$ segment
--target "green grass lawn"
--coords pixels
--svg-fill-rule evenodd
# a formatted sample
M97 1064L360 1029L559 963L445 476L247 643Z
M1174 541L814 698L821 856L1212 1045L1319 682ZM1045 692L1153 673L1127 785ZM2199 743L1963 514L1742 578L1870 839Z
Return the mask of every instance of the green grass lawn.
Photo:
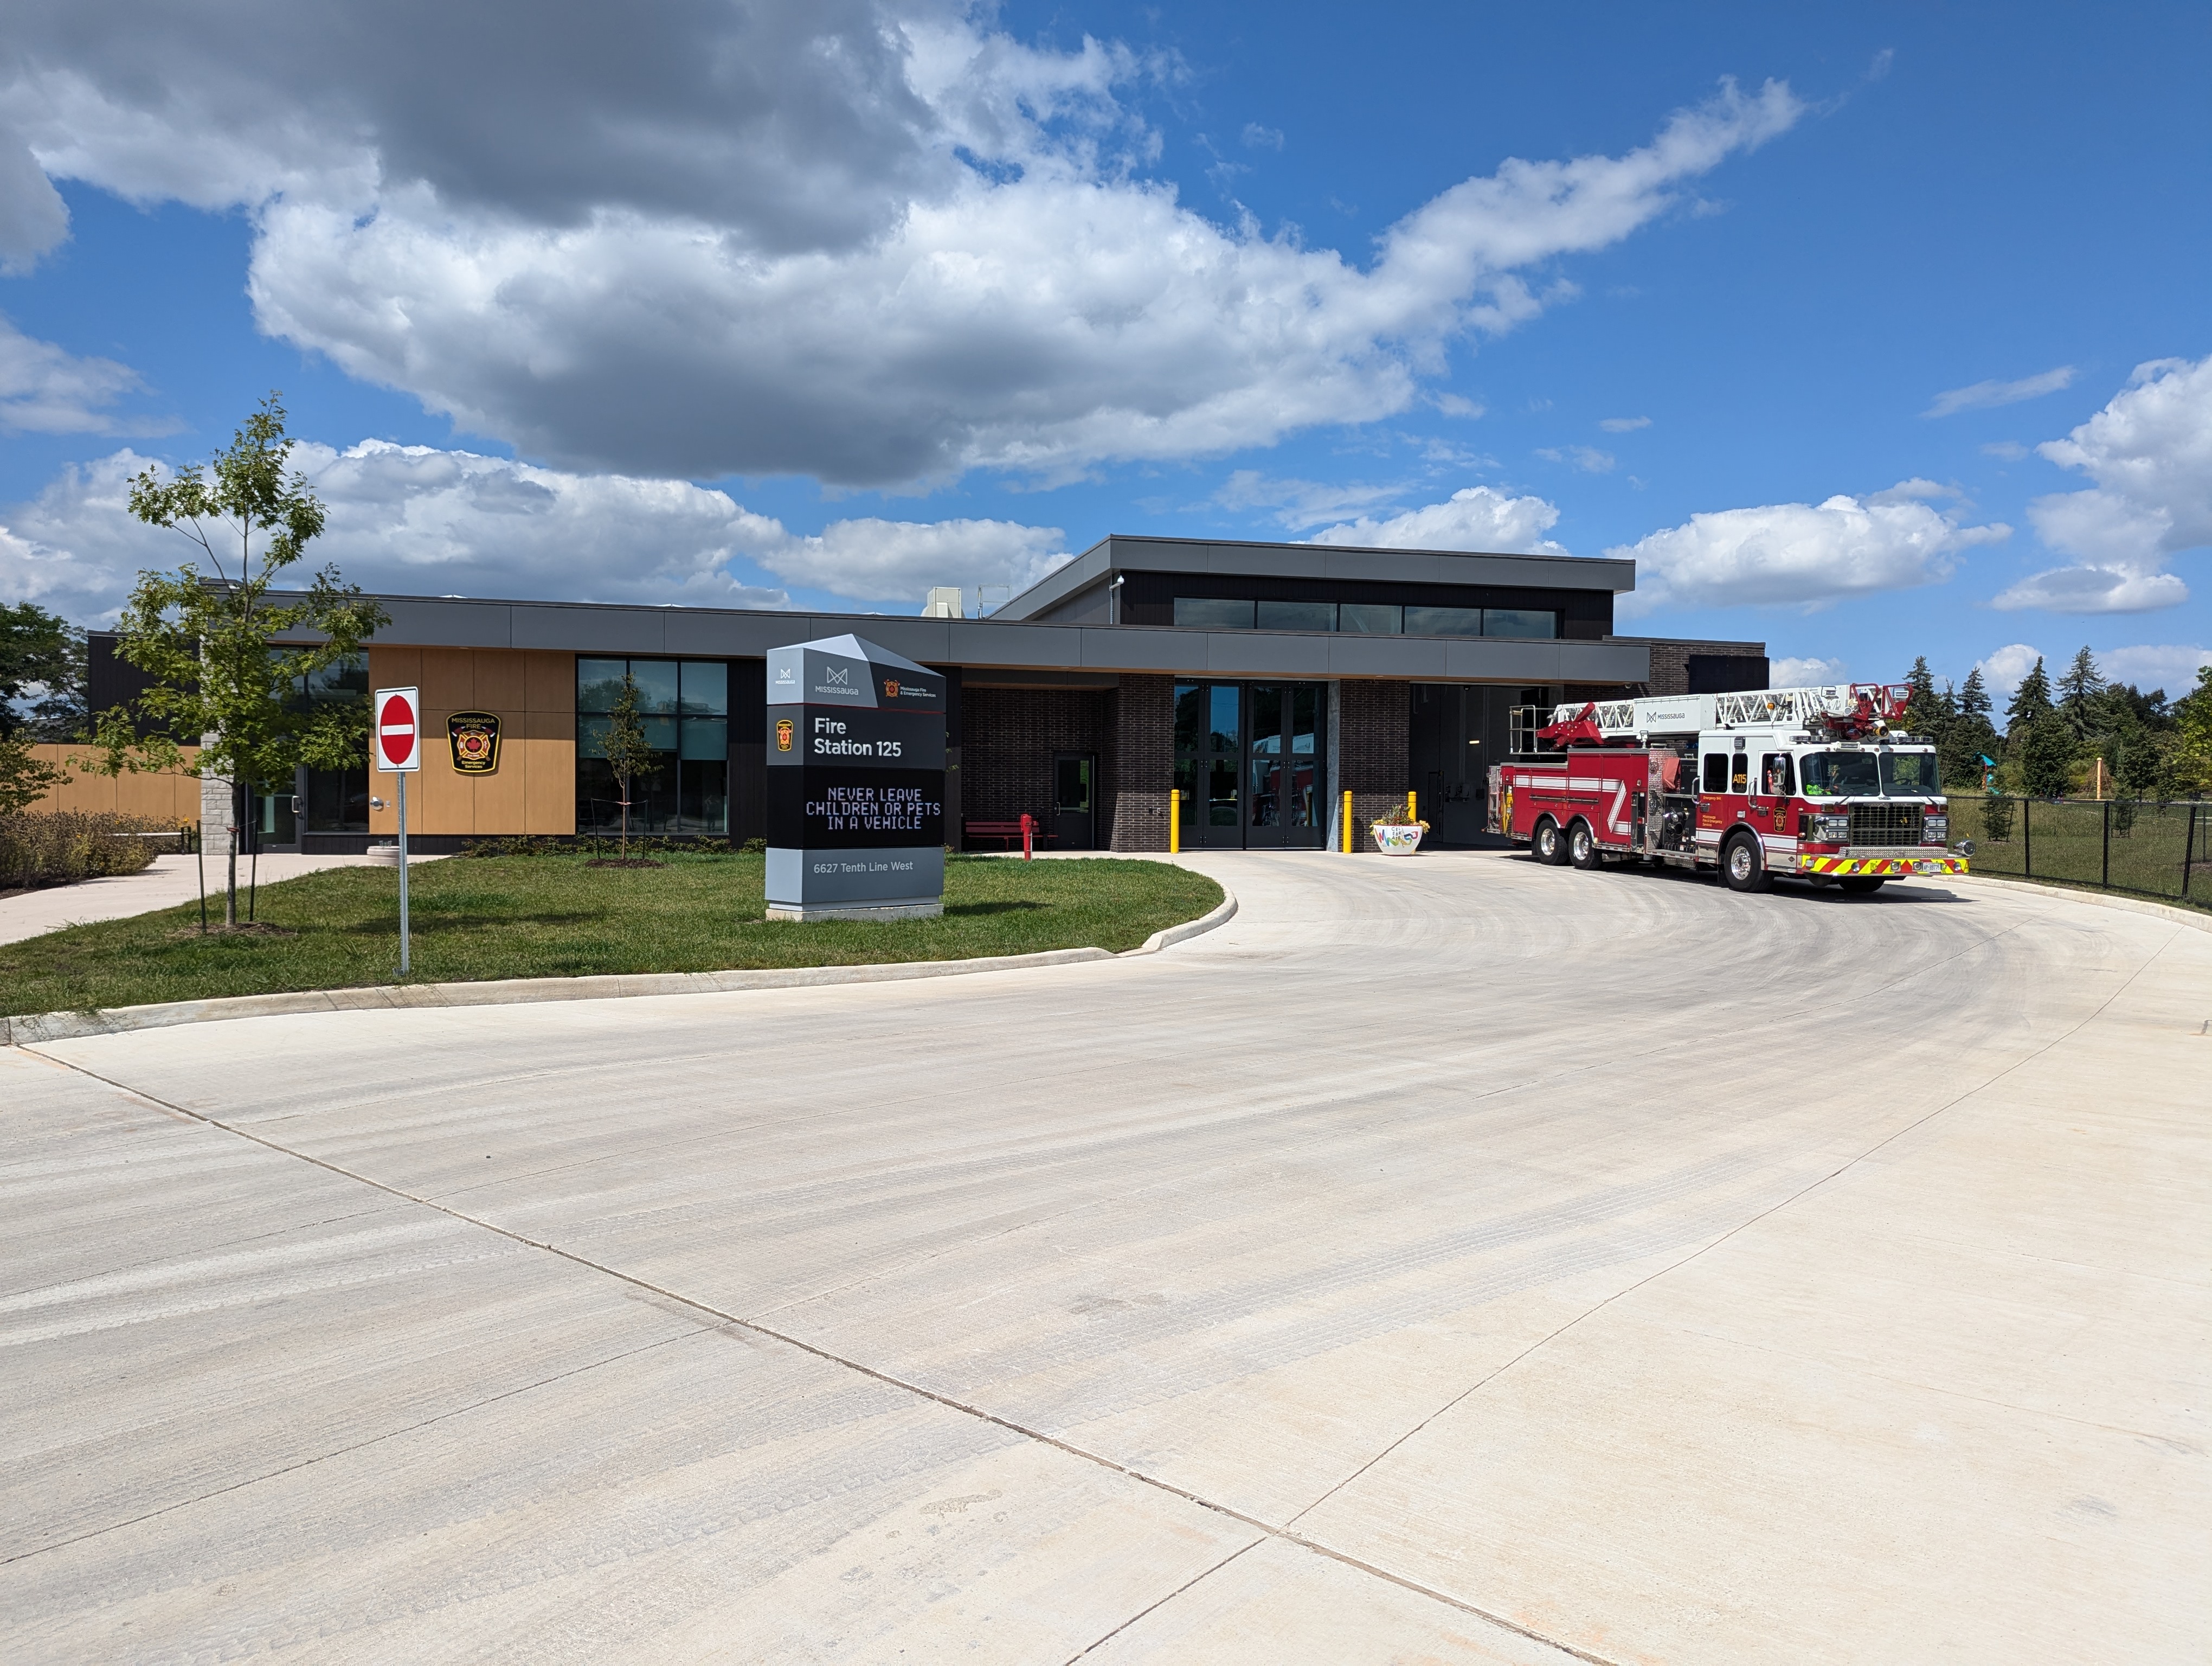
M671 854L660 868L587 867L584 855L562 854L445 860L410 869L413 982L599 974L792 967L975 958L1091 945L1117 952L1137 946L1155 931L1207 913L1224 894L1213 880L1164 863L1109 859L1034 861L949 857L943 918L884 923L765 921L763 859L757 855ZM397 871L360 867L325 872L260 888L257 917L295 936L198 936L198 905L67 929L0 947L0 1012L14 1014L397 982Z
M1960 793L1952 797L1952 837L1976 841L1972 871L1999 877L2021 877L2094 887L2106 882L2106 806L2094 800L2012 803L2010 825L2003 840L1990 837L1987 801ZM2189 846L2190 806L2146 803L2133 806L2131 816L2113 806L2109 853L2109 886L2179 901L2182 896L2185 849ZM2200 811L2189 879L2189 900L2200 905L2212 899L2212 810Z

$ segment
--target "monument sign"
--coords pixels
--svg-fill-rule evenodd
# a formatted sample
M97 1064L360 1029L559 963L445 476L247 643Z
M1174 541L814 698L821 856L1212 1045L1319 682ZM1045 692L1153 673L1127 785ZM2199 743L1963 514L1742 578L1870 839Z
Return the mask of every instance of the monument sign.
M766 897L769 918L784 920L919 918L942 914L945 739L945 681L941 676L850 634L770 650L767 664L768 840Z

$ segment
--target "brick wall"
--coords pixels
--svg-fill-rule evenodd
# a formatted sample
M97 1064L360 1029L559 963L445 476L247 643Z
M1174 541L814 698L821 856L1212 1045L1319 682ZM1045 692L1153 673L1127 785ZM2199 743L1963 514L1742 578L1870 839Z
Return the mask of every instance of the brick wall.
M1000 820L1030 813L1048 825L1054 799L1053 763L1056 751L1091 752L1099 756L1103 780L1097 783L1099 830L1103 833L1111 812L1109 757L1113 747L1112 691L1094 690L963 688L961 722L961 815L963 819Z
M1353 796L1353 850L1358 853L1372 853L1373 846L1367 830L1376 813L1402 806L1410 782L1410 686L1405 682L1346 680L1342 685L1341 727L1338 740L1340 774L1336 791L1350 790Z
M1109 848L1119 852L1165 851L1168 847L1168 796L1173 784L1172 678L1123 675L1116 704L1114 748L1107 771L1113 793Z

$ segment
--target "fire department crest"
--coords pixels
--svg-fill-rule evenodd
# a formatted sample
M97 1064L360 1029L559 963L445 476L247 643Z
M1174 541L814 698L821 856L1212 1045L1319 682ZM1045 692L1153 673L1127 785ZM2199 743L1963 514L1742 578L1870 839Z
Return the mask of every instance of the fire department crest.
M780 719L775 722L775 728L776 750L780 752L789 752L793 749L794 725L792 719Z
M497 767L501 720L496 714L486 712L458 712L448 716L448 732L453 766L457 773L471 775L495 773Z
M900 684L896 679L885 679L884 683L884 692L887 698L895 700L899 696Z

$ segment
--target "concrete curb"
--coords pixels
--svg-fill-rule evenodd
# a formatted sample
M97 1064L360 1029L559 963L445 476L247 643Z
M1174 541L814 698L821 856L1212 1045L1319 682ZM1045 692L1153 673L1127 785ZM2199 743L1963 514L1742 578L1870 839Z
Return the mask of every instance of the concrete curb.
M2212 915L2145 899L2094 891L2054 882L2045 882L2011 876L1971 873L1964 876L1947 876L1944 883L1955 883L1962 878L1969 884L1983 883L2051 896L2084 904L2148 915L2212 933Z
M0 1047L247 1018L309 1012L493 1006L902 981L1081 963L1151 954L1214 929L1235 915L1237 902L1224 885L1224 901L1206 915L1153 933L1143 945L1120 956L1095 946L958 960L822 967L466 982L406 986L376 986L245 996L0 1018Z

